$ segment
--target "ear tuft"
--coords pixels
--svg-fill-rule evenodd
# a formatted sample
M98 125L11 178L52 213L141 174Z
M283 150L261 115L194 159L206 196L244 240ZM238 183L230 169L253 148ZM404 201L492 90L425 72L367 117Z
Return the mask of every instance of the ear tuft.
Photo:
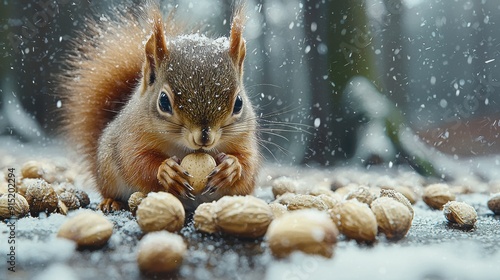
M244 5L241 0L235 7L233 13L233 17L231 27L229 49L229 54L236 68L239 71L240 75L243 73L243 64L246 53L246 48L245 41L243 37L243 32L246 19L244 15Z
M144 67L144 77L145 81L149 86L155 82L159 65L166 59L168 58L168 52L164 30L164 25L159 11L157 11L152 14L152 34L146 44L145 49L146 61Z

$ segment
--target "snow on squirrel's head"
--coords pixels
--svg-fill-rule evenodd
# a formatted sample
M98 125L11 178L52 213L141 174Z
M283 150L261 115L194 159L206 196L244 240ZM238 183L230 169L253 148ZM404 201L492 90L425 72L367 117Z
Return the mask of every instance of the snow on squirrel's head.
M170 133L168 141L174 141L180 146L190 150L212 150L222 146L237 138L246 130L251 131L253 127L236 129L236 125L254 116L242 82L243 64L246 52L245 42L242 36L244 18L242 14L242 8L237 8L234 14L229 38L224 37L213 39L197 33L186 35L180 35L167 41L163 30L164 26L159 16L153 23L153 32L145 47L145 61L143 69L142 92L152 98L150 103L157 117L153 126Z

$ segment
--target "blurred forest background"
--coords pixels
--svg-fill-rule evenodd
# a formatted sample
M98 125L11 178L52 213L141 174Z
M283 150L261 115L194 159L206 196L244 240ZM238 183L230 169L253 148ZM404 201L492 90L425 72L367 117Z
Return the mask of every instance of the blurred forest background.
M414 153L418 143L424 143L424 148L458 159L499 153L498 135L500 124L499 104L500 72L500 2L493 0L357 0L347 1L325 0L247 0L248 21L245 32L247 42L246 85L265 126L270 125L285 138L263 134L264 139L277 145L266 145L271 153L264 151L267 158L285 162L329 165L352 161L367 164L408 162L417 167L426 167L427 156ZM42 145L57 135L60 99L52 90L52 79L59 74L61 56L68 47L68 41L83 29L83 16L107 13L107 7L124 1L4 0L0 3L0 132L4 135L12 135L22 142L38 142ZM230 1L211 0L197 1L179 1L166 2L164 7L177 5L180 16L194 23L200 23L217 36L228 36L231 8ZM296 131L280 132L282 126L273 122L284 122L296 127Z

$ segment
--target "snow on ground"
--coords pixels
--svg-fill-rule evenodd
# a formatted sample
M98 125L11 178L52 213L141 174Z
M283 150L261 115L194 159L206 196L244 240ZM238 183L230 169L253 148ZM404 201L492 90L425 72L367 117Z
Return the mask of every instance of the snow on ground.
M244 240L228 236L203 234L195 231L190 218L180 233L188 245L187 257L178 272L165 276L166 279L380 279L497 279L500 274L500 218L487 209L486 204L489 193L458 194L457 200L472 204L478 213L479 218L475 228L471 230L463 230L447 224L441 211L430 210L422 201L416 202L413 224L406 238L393 243L380 236L374 245L360 245L341 236L334 250L334 257L330 259L296 253L285 259L277 260L270 253L264 240ZM6 257L10 250L8 242L9 229L6 223L0 223L0 255L4 259L0 263L0 279L155 279L139 272L136 262L137 243L143 235L133 216L128 211L106 215L114 223L114 232L106 247L95 250L77 250L73 243L56 237L59 226L68 218L60 214L42 215L38 218L26 217L17 221L15 233L16 273L9 272ZM399 172L380 170L369 171L346 167L327 170L310 167L286 167L269 164L263 170L256 195L268 201L272 199L270 184L271 179L283 175L300 178L312 184L320 184L335 176L339 180L354 180L383 184L393 184L392 178L397 174L407 179L409 184L417 185L422 178L406 170ZM29 145L20 149L0 150L0 155L3 161L15 162L39 156L48 157L60 157L66 155L63 150L47 146L41 155L31 152ZM91 199L90 208L94 209L99 201L99 194L88 189ZM69 217L76 215L80 210L69 212Z

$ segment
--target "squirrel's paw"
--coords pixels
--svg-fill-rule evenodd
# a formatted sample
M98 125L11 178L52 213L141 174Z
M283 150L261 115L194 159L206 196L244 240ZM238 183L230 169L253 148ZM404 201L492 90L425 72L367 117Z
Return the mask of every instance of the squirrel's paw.
M99 209L101 209L101 211L105 213L109 213L115 211L119 211L123 209L127 209L127 205L124 203L120 201L115 200L111 198L106 198L102 200L99 206Z
M216 160L218 164L213 171L209 174L209 180L202 194L210 194L214 193L218 189L231 188L237 180L241 178L242 171L242 167L237 157L223 153L221 153L216 156Z
M169 192L175 195L187 198L192 200L196 197L192 194L193 188L189 183L188 178L192 176L182 167L180 165L180 160L174 156L169 158L162 162L158 169L157 178L163 187Z

